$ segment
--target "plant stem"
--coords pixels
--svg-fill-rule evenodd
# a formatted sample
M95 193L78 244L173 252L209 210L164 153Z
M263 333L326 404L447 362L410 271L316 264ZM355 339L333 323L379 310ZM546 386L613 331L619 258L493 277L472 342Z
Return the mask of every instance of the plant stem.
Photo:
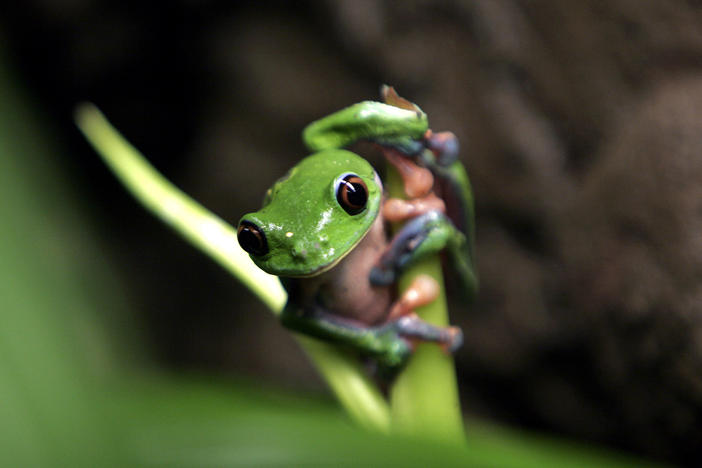
M117 177L140 203L195 246L211 257L243 283L269 307L278 316L288 298L277 277L269 275L255 266L249 257L239 246L235 229L181 191L160 174L147 160L114 129L99 110L91 104L83 104L76 109L75 119L79 128ZM305 337L296 336L298 340L325 379L348 414L361 425L367 428L387 432L390 424L389 408L385 400L354 357L333 346Z
M438 345L431 343L420 343L407 365L395 380L390 392L392 427L393 432L450 442L462 443L465 441L454 366L452 357L442 351ZM434 325L441 326L448 326L448 316L442 270L438 254L421 261L403 273L399 285L399 290L404 291L418 274L428 275L438 282L440 289L439 297L431 303L415 311L422 319ZM393 166L388 165L387 189L390 197L405 198L403 181Z

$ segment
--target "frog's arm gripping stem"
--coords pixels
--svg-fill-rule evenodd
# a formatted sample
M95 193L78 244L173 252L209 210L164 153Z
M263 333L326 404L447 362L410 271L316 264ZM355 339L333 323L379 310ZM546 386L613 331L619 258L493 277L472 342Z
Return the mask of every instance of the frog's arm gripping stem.
M350 346L352 348L362 350L364 354L375 358L378 362L387 367L395 367L401 365L411 353L411 349L407 341L399 337L393 327L393 322L379 327L369 327L335 315L326 310L323 306L317 303L301 306L293 300L289 300L281 315L281 322L286 328L325 340Z
M393 283L402 272L420 259L443 250L447 249L454 268L459 275L468 297L473 297L477 283L471 261L465 253L467 239L451 222L444 214L438 211L430 211L407 222L403 227L394 237L388 248L381 258L379 263L371 272L370 280L373 285L387 285Z
M384 368L389 369L396 368L404 363L412 351L413 346L410 339L416 339L444 343L452 352L462 344L462 336L459 329L438 327L426 323L412 313L378 326L370 326L330 313L318 299L308 304L299 304L297 289L297 281L293 278L286 278L282 281L289 294L289 299L281 315L281 323L289 329L330 341L348 345L352 348L362 350L363 354L372 357Z

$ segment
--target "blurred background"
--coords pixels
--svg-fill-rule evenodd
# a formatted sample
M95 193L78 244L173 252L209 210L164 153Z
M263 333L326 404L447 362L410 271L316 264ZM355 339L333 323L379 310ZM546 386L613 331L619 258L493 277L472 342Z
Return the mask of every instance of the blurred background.
M308 122L354 102L377 98L379 85L386 82L427 111L432 129L455 131L462 144L461 158L469 170L477 202L477 246L481 291L475 305L452 304L451 317L465 332L465 344L456 357L463 405L466 415L600 444L653 459L697 466L702 458L702 3L689 0L542 0L233 2L216 0L157 2L69 0L30 0L0 6L0 150L2 260L5 338L18 346L3 375L10 380L26 371L23 361L33 351L49 375L55 364L41 360L55 349L71 349L94 374L130 364L161 371L245 379L324 398L326 389L292 339L256 299L226 273L134 203L80 136L71 119L75 104L93 101L122 133L177 185L230 223L258 206L267 187L305 154L299 133ZM73 338L47 346L47 335L29 339L15 331L47 326L47 320ZM83 307L68 307L60 298L70 288ZM50 312L36 317L20 311L32 305ZM35 286L51 284L51 300ZM23 374L29 388L36 375Z

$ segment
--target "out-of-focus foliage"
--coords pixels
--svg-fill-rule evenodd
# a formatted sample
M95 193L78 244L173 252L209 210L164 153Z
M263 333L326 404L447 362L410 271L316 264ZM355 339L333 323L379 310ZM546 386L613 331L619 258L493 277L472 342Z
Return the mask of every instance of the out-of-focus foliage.
M126 306L81 212L90 200L78 201L70 189L70 177L62 171L61 150L46 130L48 123L39 124L31 100L23 99L0 62L0 317L0 466L310 466L431 466L642 466L638 462L531 436L474 425L466 449L378 436L355 429L330 403L264 390L252 382L213 382L203 378L150 375L131 358L141 353Z
M107 342L95 320L97 314L112 309L116 294L99 283L106 278L99 266L99 251L90 240L66 183L59 172L60 148L53 147L33 118L30 101L19 99L17 87L11 86L7 72L0 63L0 216L0 382L0 455L5 466L40 466L84 464L103 456L109 459L114 446L108 442L114 436L109 425L100 423L102 407L95 402L95 376L88 369L109 369L111 365L106 348Z

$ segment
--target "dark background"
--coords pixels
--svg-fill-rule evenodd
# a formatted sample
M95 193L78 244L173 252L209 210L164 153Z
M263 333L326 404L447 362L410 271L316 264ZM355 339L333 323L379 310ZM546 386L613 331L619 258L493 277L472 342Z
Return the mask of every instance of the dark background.
M465 412L513 424L575 436L663 459L692 464L702 459L702 148L702 7L699 2L676 0L628 0L561 2L556 0L231 2L217 1L142 2L34 1L1 6L0 31L7 58L61 147L61 165L85 205L119 291L133 313L133 318L109 317L115 327L135 324L157 366L253 375L286 387L322 392L324 387L290 337L242 286L134 203L79 135L72 122L73 106L86 99L96 103L123 134L180 187L231 223L258 205L266 188L306 153L298 135L308 122L357 101L376 98L380 83L388 83L427 112L434 130L452 129L459 137L477 201L480 297L471 307L454 302L451 319L462 326L467 341L456 357Z

